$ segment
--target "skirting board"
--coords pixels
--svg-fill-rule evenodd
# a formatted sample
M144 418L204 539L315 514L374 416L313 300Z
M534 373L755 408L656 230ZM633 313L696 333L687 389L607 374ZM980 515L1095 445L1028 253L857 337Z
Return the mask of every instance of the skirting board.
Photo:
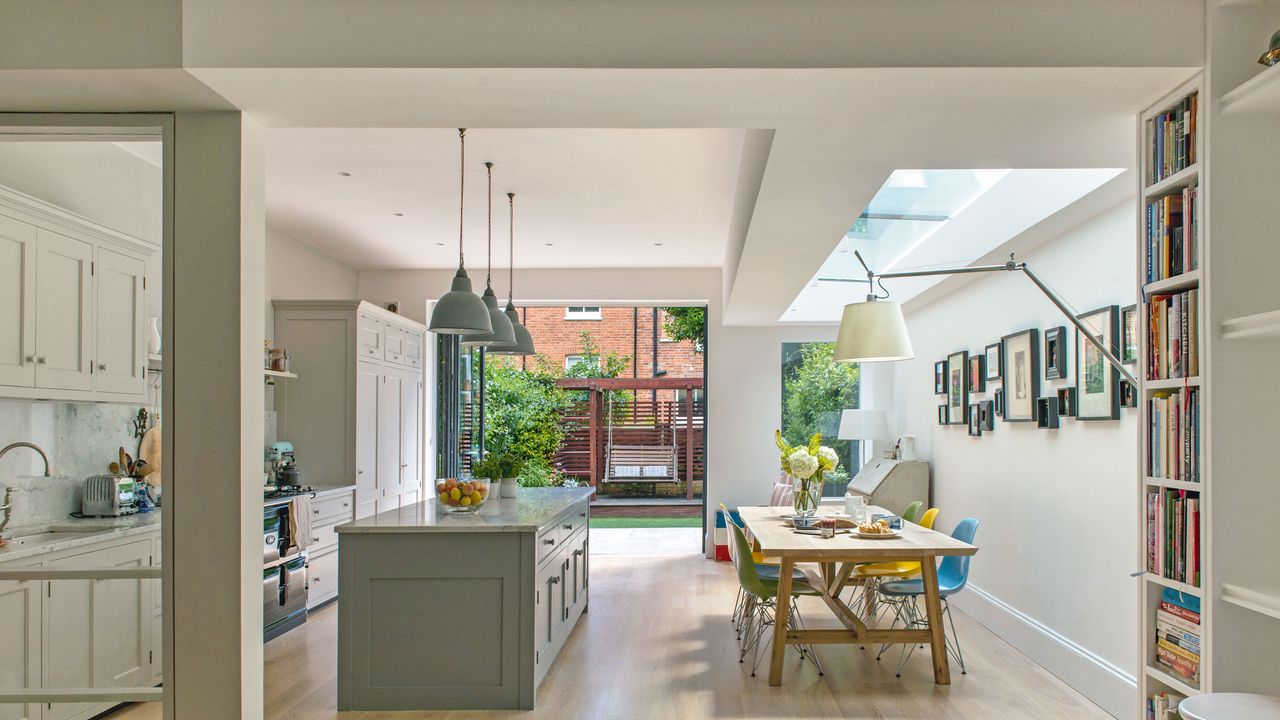
M953 596L950 602L1106 711L1121 720L1134 720L1137 709L1137 684L1135 676L970 583L964 592Z

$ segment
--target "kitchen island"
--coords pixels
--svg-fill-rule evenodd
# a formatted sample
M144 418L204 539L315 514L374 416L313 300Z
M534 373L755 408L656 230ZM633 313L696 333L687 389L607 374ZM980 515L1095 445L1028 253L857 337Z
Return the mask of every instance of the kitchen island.
M521 488L516 498L492 498L475 514L440 513L433 499L339 525L339 574L338 710L533 709L537 688L588 604L588 529L590 488Z

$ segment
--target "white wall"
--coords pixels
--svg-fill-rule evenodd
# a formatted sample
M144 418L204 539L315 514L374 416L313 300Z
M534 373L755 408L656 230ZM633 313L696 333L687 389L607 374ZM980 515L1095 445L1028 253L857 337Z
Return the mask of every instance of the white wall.
M333 299L353 299L358 297L358 272L354 269L269 225L266 229L266 246L265 285L266 295L265 318L268 339L274 338L274 329L272 300Z
M981 519L971 577L973 590L956 597L957 604L1118 717L1130 717L1136 704L1132 682L1137 666L1134 639L1137 582L1128 575L1138 569L1136 521L1137 410L1124 408L1119 422L1079 422L1064 418L1060 430L1038 430L1033 423L1006 423L997 418L995 430L980 437L969 437L964 425L941 427L936 424L936 407L943 399L933 394L933 363L960 349L978 353L1005 334L1032 327L1042 330L1066 324L1066 318L1022 275L987 275L919 307L905 307L916 359L895 365L892 394L893 421L899 433L916 433L922 458L932 461L934 504L942 509L937 526L949 531L962 516ZM1029 265L1081 312L1112 304L1123 306L1134 303L1133 207L1126 202L1023 255ZM1068 368L1074 378L1076 337L1070 331ZM1042 397L1075 380L1042 382ZM989 384L985 398L993 398L994 386Z
M772 435L781 422L781 343L834 339L835 327L764 327L724 326L721 321L722 278L720 269L575 269L571 270L523 270L516 273L517 302L573 301L624 304L708 304L708 460L707 507L714 510L721 501L730 505L766 503L777 476L777 454ZM359 297L370 301L399 300L404 316L426 322L426 300L433 300L448 289L453 270L379 271L360 271ZM505 297L505 286L494 290Z

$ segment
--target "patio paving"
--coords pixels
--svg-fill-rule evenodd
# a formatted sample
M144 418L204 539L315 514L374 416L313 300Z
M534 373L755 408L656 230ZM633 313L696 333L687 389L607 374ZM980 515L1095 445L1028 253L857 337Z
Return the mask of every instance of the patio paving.
M673 555L702 554L702 530L699 526L688 528L607 528L590 530L590 547L592 555Z

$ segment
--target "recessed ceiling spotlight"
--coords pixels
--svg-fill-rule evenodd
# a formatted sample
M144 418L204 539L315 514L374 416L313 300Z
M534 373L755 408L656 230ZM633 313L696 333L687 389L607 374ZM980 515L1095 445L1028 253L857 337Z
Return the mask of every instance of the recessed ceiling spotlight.
M444 243L442 242L437 242L436 245L439 246L444 246Z
M399 217L403 217L404 215L404 213L400 212L396 212L395 211L394 216Z
M352 173L345 171L339 171L339 175L343 177L350 177Z
M552 245L554 244L549 242L544 244L546 245L544 246L550 247L554 246Z
M660 247L663 246L663 243L659 242L656 242L652 244L656 247Z

